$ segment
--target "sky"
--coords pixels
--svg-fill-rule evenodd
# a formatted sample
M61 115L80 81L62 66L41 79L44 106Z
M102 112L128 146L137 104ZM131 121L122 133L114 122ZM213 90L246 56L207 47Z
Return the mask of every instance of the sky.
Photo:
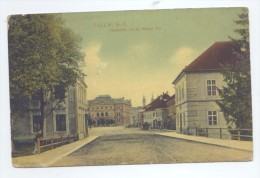
M141 106L144 95L148 104L152 96L155 98L164 92L168 92L170 95L174 95L174 87L172 82L182 70L186 66L190 63L210 46L217 41L225 41L229 40L229 36L235 37L233 30L237 27L234 22L238 13L242 12L242 8L209 8L207 9L152 10L130 11L72 13L62 14L66 27L70 28L77 34L82 37L82 51L85 55L85 64L84 71L87 75L85 79L88 86L87 93L87 99L90 100L99 95L110 95L114 98L124 97L131 100L133 106Z

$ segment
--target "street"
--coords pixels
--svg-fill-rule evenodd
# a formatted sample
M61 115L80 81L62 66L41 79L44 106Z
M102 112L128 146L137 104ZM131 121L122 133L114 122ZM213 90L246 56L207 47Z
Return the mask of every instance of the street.
M181 163L204 162L220 162L243 161L248 161L252 159L252 152L239 150L206 144L200 143L157 135L155 135L153 131L144 131L136 129L129 129L121 127L102 127L98 128L93 128L90 132L90 134L101 136L100 137L71 154L59 160L51 166L87 166L110 165L135 164L156 164Z

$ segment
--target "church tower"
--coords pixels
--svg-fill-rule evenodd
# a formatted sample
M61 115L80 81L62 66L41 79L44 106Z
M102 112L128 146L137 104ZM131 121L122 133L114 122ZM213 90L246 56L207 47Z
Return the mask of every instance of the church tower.
M154 101L154 98L152 94L151 103Z
M144 95L143 98L142 102L143 106L146 106L146 100Z

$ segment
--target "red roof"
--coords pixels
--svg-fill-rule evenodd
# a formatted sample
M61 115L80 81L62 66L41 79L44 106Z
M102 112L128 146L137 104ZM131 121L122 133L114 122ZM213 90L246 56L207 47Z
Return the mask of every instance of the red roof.
M232 41L220 41L222 42L217 42L215 43L211 46L186 67L183 70L177 77L174 81L173 84L178 79L183 72L193 72L212 71L219 70L221 69L221 65L230 64L235 64L235 57L233 51L233 45Z
M149 111L154 110L160 108L166 108L167 106L167 102L170 98L170 96L166 93L163 94L159 96L152 102L144 107L145 111Z
M188 71L207 70L219 70L222 63L223 64L230 64L234 63L233 47L233 43L230 41L225 41L221 42L216 42L198 57L183 70Z

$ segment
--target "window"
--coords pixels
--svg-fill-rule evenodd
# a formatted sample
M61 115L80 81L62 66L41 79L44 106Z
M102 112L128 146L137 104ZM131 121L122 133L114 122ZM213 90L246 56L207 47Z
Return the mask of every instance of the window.
M105 114L106 118L108 115L107 111Z
M38 100L33 100L31 101L32 105L32 106L39 107L40 105L40 101Z
M56 117L56 131L66 131L66 115L64 114L57 114Z
M208 121L209 125L217 125L217 111L208 111Z
M208 96L216 96L216 81L214 80L207 80L207 92Z
M39 115L34 115L33 118L33 132L36 133L34 132L39 132L40 130L40 124L41 116Z
M98 116L96 117L99 117L99 113L95 114Z

